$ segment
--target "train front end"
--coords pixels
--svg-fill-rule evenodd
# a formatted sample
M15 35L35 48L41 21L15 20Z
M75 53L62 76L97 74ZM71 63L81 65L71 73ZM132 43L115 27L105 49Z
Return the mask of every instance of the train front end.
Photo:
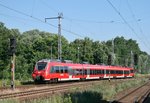
M32 74L32 77L35 82L40 82L45 81L46 75L47 77L47 72L48 62L43 60L44 61L38 61L35 66Z

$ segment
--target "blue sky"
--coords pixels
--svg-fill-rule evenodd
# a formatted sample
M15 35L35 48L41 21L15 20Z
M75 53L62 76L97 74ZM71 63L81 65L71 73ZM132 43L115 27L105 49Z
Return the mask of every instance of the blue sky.
M149 26L150 28L150 6L149 8L150 1L148 0L109 0L111 2L118 12L118 13L117 13L113 8L108 2L108 0L4 0L0 0L0 21L4 23L9 28L16 28L20 30L20 32L22 32L34 29L39 29L39 30L53 33L57 33L57 28L50 25L49 24L51 24L57 26L58 24L58 20L48 20L48 24L38 21L31 17L35 17L43 21L44 21L44 18L49 17L54 17L58 16L58 13L61 12L63 13L62 28L73 33L70 33L62 30L62 35L67 38L68 41L72 41L77 38L89 37L90 38L94 41L98 40L100 41L104 41L109 40L116 37L117 36L122 36L126 38L127 39L132 39L137 40L141 49L142 50L148 52L150 55L150 40L149 35L150 31ZM14 11L13 10L16 10L22 13L24 13L28 15L28 16L23 15L18 13ZM124 20L121 18L119 14L118 15L119 12L124 19ZM11 8L12 10L8 9L7 7ZM127 21L127 23L123 22L125 21L123 20ZM79 35L81 36L76 36Z

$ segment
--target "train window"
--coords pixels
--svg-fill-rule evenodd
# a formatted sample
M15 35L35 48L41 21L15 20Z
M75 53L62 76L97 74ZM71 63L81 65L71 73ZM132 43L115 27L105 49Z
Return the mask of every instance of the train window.
M132 70L129 72L134 73L134 71Z
M123 71L120 71L120 74L123 74Z
M78 75L82 74L81 70L79 69L78 68L75 72L77 76Z
M96 70L96 74L98 75L99 74L99 70Z
M54 66L52 66L50 70L50 73L54 73L55 71L54 70Z
M106 70L106 74L109 74L109 70Z
M64 68L65 67L61 66L58 68L60 69L60 73L63 73Z
M93 75L97 74L96 73L95 69L94 71L93 69Z
M90 70L92 71L91 74L94 75L94 70Z
M99 70L99 74L102 74L102 70Z
M91 75L93 75L94 74L94 70L91 70Z
M80 75L82 75L83 74L82 69L80 69L78 70Z
M97 70L97 74L100 74L99 72L101 71L99 70Z
M87 75L87 70L84 70L84 74Z
M94 74L95 76L97 71L95 70L94 70Z
M64 66L64 73L68 73L68 67L66 66Z
M123 74L123 71L115 71L116 74Z
M96 70L97 76L99 74L99 70Z
M90 75L92 75L92 70L90 70Z
M68 68L69 75L73 75L74 73L74 69L73 71L71 67Z
M129 74L129 71L124 71L124 74Z
M98 74L98 70L94 70L96 71L96 76Z
M112 70L111 69L110 74L114 74L114 71Z
M104 74L104 70L101 70L101 74Z
M113 74L116 74L116 72L117 71L113 70Z
M55 72L58 73L59 73L59 66L57 66L53 67L55 68Z
M74 69L73 72L74 75L78 75L78 73L79 73L77 69Z

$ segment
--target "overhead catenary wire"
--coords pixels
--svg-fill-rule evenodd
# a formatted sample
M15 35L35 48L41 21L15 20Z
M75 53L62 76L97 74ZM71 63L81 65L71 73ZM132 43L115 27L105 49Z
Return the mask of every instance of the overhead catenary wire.
M0 6L4 7L5 8L9 9L10 10L19 14L29 17L40 22L44 23L44 24L47 24L55 28L58 28L58 26L52 24L44 21L44 20L42 20L34 16L32 16L21 11L11 8L5 5L4 5L2 3L0 3ZM76 33L69 30L62 28L63 31L70 33L76 36L79 36L79 37L84 38L83 36L77 33ZM0 1L1 2L1 1Z
M35 6L36 4L36 0L33 0L33 5L31 11L31 15L35 14L34 13Z
M131 27L129 23L128 23L124 17L117 9L110 1L111 0L106 0L112 7L115 11L121 18L132 32L134 33L139 40L140 41L144 44L145 47L150 48L146 45L145 41L142 41L141 39L135 31L134 28Z
M27 21L27 19L15 16L9 15L4 13L0 13L0 15L6 18L14 19L13 20L13 21L21 23L24 25L25 25L34 26L30 24L27 24L26 19Z
M112 20L108 21L97 21L91 20L87 20L83 19L85 20L78 19L66 17L64 18L71 21L83 22L88 23L95 23L99 24L104 23L124 23L122 22Z
M49 5L43 0L39 0L41 3L47 7L54 12L58 13L59 11L55 9Z
M141 21L141 19L137 19L139 20L137 21L136 17L128 1L128 0L127 1L127 5L132 15L132 17L134 20L136 24L139 29L139 30L142 35L143 36L144 36L147 42L150 43L145 34L144 34L142 29L140 25L139 25L138 21L140 21Z

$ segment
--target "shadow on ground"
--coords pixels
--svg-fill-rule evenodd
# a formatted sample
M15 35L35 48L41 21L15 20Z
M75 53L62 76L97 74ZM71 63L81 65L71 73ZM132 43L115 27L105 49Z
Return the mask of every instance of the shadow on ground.
M71 103L110 103L107 101L102 99L102 94L100 93L89 91L85 91L83 92L77 92L66 94L64 94L65 99L66 98L70 98L71 99Z

